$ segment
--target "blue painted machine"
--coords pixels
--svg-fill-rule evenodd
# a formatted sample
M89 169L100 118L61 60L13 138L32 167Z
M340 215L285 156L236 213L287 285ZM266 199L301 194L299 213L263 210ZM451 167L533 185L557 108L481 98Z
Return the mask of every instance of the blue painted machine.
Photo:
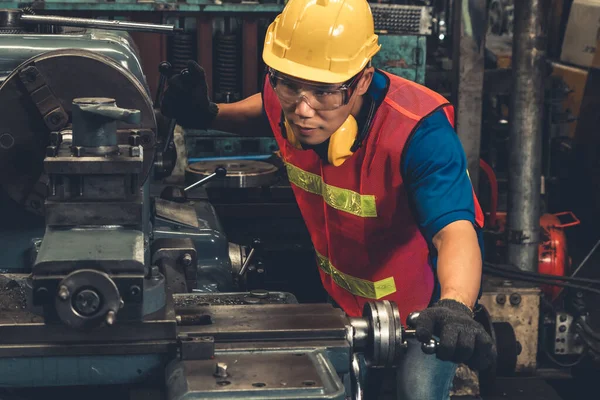
M154 107L136 50L127 34L90 29L85 21L69 20L70 29L62 27L58 18L27 20L19 10L1 11L0 66L4 76L0 89L0 172L2 225L0 293L0 386L25 399L50 394L65 397L113 397L124 385L127 395L142 387L148 397L171 400L224 398L299 399L341 399L362 397L363 385L359 357L362 353L370 367L392 367L399 361L414 331L402 328L397 307L386 301L369 303L362 318L350 318L329 304L299 304L291 294L259 290L247 291L246 273L259 258L257 246L249 251L228 241L212 205L203 197L164 196L193 190L167 187L155 180L157 169L166 174L163 138L169 138ZM177 33L173 26L128 26L132 29ZM426 352L435 352L435 342L423 347ZM207 175L203 182L219 179L216 173Z

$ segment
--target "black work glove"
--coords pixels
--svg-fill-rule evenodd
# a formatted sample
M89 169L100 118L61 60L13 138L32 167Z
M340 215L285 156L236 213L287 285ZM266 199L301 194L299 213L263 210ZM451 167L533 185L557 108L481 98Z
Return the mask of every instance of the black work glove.
M211 101L208 95L208 91L205 73L204 69L194 61L188 61L187 66L187 72L184 71L171 77L168 81L167 89L165 90L161 104L161 112L165 117L174 118L179 125L185 128L200 129L205 129L209 128L218 113L218 108L216 104Z
M449 299L442 299L430 307L420 312L414 321L416 337L419 341L426 343L434 336L439 337L439 344L436 354L440 360L466 364L471 370L482 370L486 369L495 363L497 352L491 336L486 332L481 324L474 320L472 311L462 303Z

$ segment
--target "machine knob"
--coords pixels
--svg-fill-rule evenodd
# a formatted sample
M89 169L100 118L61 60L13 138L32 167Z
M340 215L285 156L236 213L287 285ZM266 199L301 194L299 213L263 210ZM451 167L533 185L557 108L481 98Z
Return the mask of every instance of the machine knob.
M227 170L223 167L220 166L215 169L213 173L203 178L189 186L184 189L182 189L186 192L196 187L204 184L207 182L216 178L223 178L227 175Z
M416 326L416 321L420 314L419 312L413 312L407 316L407 325L413 328Z
M421 344L421 348L424 353L430 355L435 354L439 345L438 341L432 338L428 342L424 342ZM417 327L416 326L416 321L421 313L418 312L414 312L409 314L407 318L407 325L413 328ZM415 337L416 331L413 329L405 331L405 337Z
M426 343L422 343L421 346L422 351L426 354L431 355L436 353L438 345L438 342L434 339L430 339L430 341Z

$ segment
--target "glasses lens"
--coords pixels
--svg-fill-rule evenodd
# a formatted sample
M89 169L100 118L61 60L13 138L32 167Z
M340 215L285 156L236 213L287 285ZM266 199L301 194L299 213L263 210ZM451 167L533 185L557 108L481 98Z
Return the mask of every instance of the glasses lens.
M329 85L311 85L280 77L272 77L271 81L275 91L281 102L288 106L304 100L308 103L310 107L316 110L333 110L343 105L344 101L344 95L345 89L340 89L339 86Z

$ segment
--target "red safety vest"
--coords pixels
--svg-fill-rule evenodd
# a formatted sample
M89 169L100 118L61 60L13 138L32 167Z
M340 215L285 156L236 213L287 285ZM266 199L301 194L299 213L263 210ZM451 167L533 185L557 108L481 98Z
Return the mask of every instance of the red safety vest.
M454 126L454 108L440 95L416 83L386 73L390 81L386 97L375 113L368 135L360 148L340 166L336 167L322 160L314 151L295 149L281 133L281 106L267 78L262 93L264 107L285 164L290 182L316 251L322 282L326 290L349 316L361 316L365 302L373 299L394 301L398 306L403 322L409 313L426 308L431 300L434 282L427 243L421 233L409 206L409 202L401 174L401 158L405 144L422 119L442 107L450 122ZM483 215L474 194L478 225L483 226Z

